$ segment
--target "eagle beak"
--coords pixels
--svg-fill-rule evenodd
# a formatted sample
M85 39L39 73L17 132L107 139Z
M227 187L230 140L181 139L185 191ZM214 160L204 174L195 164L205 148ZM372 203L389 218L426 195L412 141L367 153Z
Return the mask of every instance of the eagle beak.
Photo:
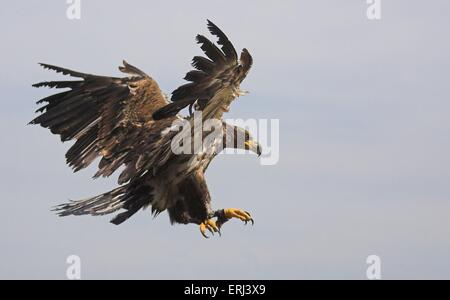
M259 157L262 153L262 148L260 144L253 140L246 140L245 143L246 149L251 151L257 154L258 156Z

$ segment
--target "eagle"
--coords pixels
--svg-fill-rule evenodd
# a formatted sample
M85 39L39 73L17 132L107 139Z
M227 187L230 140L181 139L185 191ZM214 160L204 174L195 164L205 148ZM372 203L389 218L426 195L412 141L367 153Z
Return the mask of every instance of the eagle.
M249 211L233 208L213 210L211 206L211 198L205 179L205 172L213 158L225 148L243 149L260 155L262 150L260 145L246 129L229 124L223 120L223 114L229 111L229 106L236 98L246 94L239 86L250 70L253 60L248 50L244 48L239 55L225 34L211 21L207 20L207 27L210 33L217 38L217 45L201 34L195 38L206 56L195 56L192 61L193 70L189 71L184 78L188 82L174 90L169 101L154 79L136 67L124 61L119 69L126 77L113 77L88 74L48 64L40 63L43 68L71 76L74 80L40 82L32 86L55 88L64 91L45 97L36 103L43 105L35 112L40 114L29 123L41 126L60 136L61 142L74 141L65 156L67 164L76 172L85 168L99 158L98 169L93 178L108 177L121 168L117 187L100 195L59 205L54 208L59 216L78 215L102 215L118 212L110 222L119 225L142 209L150 207L153 216L167 210L171 224L197 224L202 235L208 238L207 232L220 234L222 225L233 217L253 224L253 219ZM202 123L212 121L215 134L195 126L198 119ZM185 141L187 137L205 140L200 146L192 146ZM176 152L173 145L183 146L192 151ZM190 113L183 117L180 111L187 107Z

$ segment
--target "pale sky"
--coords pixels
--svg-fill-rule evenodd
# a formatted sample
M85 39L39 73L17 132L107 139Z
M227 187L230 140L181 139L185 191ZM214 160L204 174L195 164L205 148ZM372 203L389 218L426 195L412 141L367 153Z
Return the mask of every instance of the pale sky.
M382 0L382 19L370 22L366 16L367 3L363 0L342 1L322 0L294 1L228 1L212 5L210 1L132 1L82 0L81 20L66 19L66 1L16 1L4 3L0 15L1 54L0 89L2 93L0 116L1 148L0 279L65 279L66 258L73 254L80 256L83 279L366 279L367 256L375 254L381 258L382 279L450 278L450 118L450 17L450 2L445 0L424 1ZM242 86L251 93L237 100L226 117L280 119L280 160L276 166L261 166L255 156L218 156L208 169L207 177L214 208L240 207L253 213L255 226L245 226L235 219L225 224L221 238L204 239L195 225L171 225L165 212L154 220L148 211L141 212L119 227L109 224L110 216L57 218L49 208L65 201L99 194L116 186L115 178L91 180L95 166L74 175L65 164L64 152L70 147L41 127L25 125L34 117L35 101L55 91L31 88L32 83L61 77L38 67L40 61L91 73L119 76L118 66L124 58L154 77L167 94L182 83L192 57L201 53L194 39L197 33L207 34L206 19L211 19L228 35L237 49L248 48L254 58L254 66Z

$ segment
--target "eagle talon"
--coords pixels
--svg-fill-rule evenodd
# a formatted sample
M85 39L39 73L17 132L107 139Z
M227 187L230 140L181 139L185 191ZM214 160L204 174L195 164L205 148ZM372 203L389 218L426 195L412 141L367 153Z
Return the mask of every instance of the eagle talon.
M247 225L249 221L250 221L252 226L254 225L254 221L255 220L251 219L248 221L246 221L248 220L244 221L244 225Z
M253 218L249 218L251 219L247 221L246 220L245 225L247 225L247 222L250 221L253 227L254 223L254 222ZM244 211L249 215L250 217L250 213L248 211Z
M229 208L223 210L224 217L228 219L235 218L237 218L243 221L246 226L248 222L251 222L252 225L254 225L254 221L249 212L238 209L233 208Z
M210 219L209 219L200 224L199 228L201 233L205 238L209 238L206 233L206 230L208 230L213 236L215 231L216 232L221 236L220 228L219 228L214 220Z
M203 237L208 238L209 238L206 234L206 225L203 223L201 223L200 226L200 231L203 236Z

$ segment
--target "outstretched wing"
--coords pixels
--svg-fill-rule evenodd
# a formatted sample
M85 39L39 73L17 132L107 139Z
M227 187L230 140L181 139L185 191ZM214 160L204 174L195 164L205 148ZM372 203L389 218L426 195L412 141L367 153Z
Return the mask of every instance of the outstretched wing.
M218 43L221 47L220 49L216 45L203 35L197 35L196 39L207 57L196 56L193 58L192 65L195 69L187 73L184 79L190 82L179 87L172 92L171 103L156 111L153 116L155 120L165 118L176 115L179 111L187 106L191 106L197 101L199 109L203 109L208 104L210 100L222 90L227 89L228 93L235 93L238 89L240 84L246 76L252 65L252 58L247 49L243 49L239 59L234 47L225 34L214 24L208 20L208 28L210 32L218 38ZM237 96L233 94L233 98Z
M137 68L124 61L119 69L130 76L122 78L100 76L82 73L46 64L41 64L44 68L75 77L80 80L66 81L55 81L36 83L34 87L68 88L70 89L47 97L37 102L46 104L36 111L42 113L29 123L37 124L50 129L52 133L60 135L62 141L77 140L66 154L67 163L76 171L85 168L100 155L99 169L95 176L109 176L122 165L127 165L119 179L120 184L145 171L141 167L148 162L149 158L160 146L162 130L171 124L173 118L157 121L151 117L154 112L168 103L157 84L153 79Z

